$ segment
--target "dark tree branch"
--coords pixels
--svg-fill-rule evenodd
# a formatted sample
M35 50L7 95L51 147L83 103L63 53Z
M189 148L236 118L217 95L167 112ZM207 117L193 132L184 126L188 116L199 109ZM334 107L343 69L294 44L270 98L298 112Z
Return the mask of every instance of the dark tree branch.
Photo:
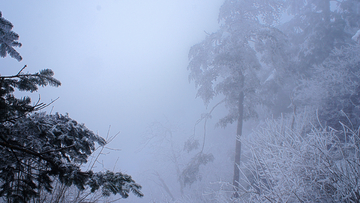
M53 162L54 161L45 157L43 157L41 153L39 153L29 150L25 148L14 145L12 145L6 142L0 142L0 145L6 147L10 149L13 149L24 152L31 155L35 156L50 163L55 166L57 165Z

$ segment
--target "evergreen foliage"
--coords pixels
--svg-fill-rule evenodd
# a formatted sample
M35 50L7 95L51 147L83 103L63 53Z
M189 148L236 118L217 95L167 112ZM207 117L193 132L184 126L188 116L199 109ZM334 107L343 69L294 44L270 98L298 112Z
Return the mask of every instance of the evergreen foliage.
M31 112L35 111L40 110L46 106L45 104L39 102L35 105L31 105L31 100L29 97L17 98L14 95L15 88L21 91L28 91L33 92L38 90L38 85L43 87L49 85L57 87L61 85L60 81L52 77L54 74L52 70L48 69L41 70L40 72L32 74L23 74L22 72L26 67L25 65L16 75L8 76L0 76L0 82L1 86L0 93L0 121L2 122L13 121Z
M13 26L11 22L2 17L2 13L0 11L0 56L5 58L7 54L19 61L23 60L22 59L22 58L18 52L13 48L16 47L20 47L23 45L17 41L19 39L19 35L16 33L12 31Z
M42 112L37 112L48 105L38 102L32 106L30 97L16 98L14 94L15 90L32 92L37 91L39 86L43 87L48 85L57 87L62 84L53 77L54 73L49 68L33 74L24 74L25 65L16 75L9 76L0 76L0 197L4 197L9 202L27 202L39 198L43 191L50 193L54 190L52 184L55 179L68 186L74 185L81 190L89 188L93 192L101 188L104 195L119 194L126 199L131 191L137 196L142 197L141 188L130 176L119 172L115 173L109 171L105 172L82 171L80 166L85 163L95 149L96 144L102 146L106 144L105 140L68 116L57 113L53 115ZM3 18L0 13L0 39L1 43L0 50L1 56L5 57L7 53L12 57L20 61L21 57L13 47L22 45L17 42L19 36L11 30L13 26L10 22Z
M119 194L124 198L128 197L130 192L134 193L135 195L140 197L144 195L140 192L141 186L135 183L129 175L123 174L119 172L115 173L110 171L106 171L105 173L101 172L94 174L94 175L89 182L89 185L91 189L91 192L95 192L100 187L102 187L102 194L105 196L110 196L110 194L115 194L113 195Z

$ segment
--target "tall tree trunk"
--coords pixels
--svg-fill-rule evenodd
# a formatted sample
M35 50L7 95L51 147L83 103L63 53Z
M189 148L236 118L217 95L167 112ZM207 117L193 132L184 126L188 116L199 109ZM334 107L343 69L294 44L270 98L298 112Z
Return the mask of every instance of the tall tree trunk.
M240 175L240 171L239 166L240 168L241 150L241 143L240 139L242 135L243 122L243 118L244 112L243 113L244 105L244 94L243 90L244 84L244 77L242 74L241 79L241 91L239 96L238 111L238 115L237 132L235 149L235 153L234 172L233 180L234 192L234 197L237 198L239 197L238 189L239 187Z

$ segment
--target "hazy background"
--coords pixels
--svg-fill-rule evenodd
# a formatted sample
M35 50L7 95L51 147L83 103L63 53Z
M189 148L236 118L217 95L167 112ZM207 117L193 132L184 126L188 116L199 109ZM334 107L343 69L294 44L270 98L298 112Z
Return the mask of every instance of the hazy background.
M218 11L224 0L127 0L97 1L93 0L71 1L0 1L2 16L14 24L13 30L20 35L20 42L24 45L18 50L24 59L20 62L8 57L1 59L0 70L2 74L16 74L25 64L29 66L24 72L35 72L42 69L49 68L55 72L55 77L63 83L60 88L46 87L32 95L34 103L41 95L41 101L47 103L59 97L57 101L45 110L51 112L69 113L72 118L85 125L105 138L109 125L112 125L110 135L121 133L110 143L109 147L120 149L100 158L105 163L97 169L120 170L131 175L143 188L145 196L141 201L147 202L151 194L143 172L159 166L149 163L154 155L148 153L155 151L148 145L144 146L152 122L157 121L172 127L177 132L176 136L190 136L195 122L206 109L200 99L195 99L196 92L193 83L189 83L187 68L188 60L187 55L191 46L203 40L207 34L203 31L210 33L218 29L217 19ZM127 202L140 202L139 198L130 198Z

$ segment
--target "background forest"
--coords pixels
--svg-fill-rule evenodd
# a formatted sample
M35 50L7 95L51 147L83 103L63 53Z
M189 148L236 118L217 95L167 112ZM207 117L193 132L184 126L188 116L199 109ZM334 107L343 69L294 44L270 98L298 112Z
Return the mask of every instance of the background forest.
M39 101L33 105L34 96L25 97L14 89L27 92L38 92L38 86L60 86L61 82L53 77L55 71L47 69L34 73L25 73L27 65L10 75L1 73L1 124L0 144L1 150L0 179L1 185L0 194L6 202L45 202L51 199L58 202L256 202L360 202L360 196L360 130L360 2L356 0L298 0L224 0L218 12L218 26L211 32L205 32L201 39L189 49L187 73L190 83L195 86L195 96L203 100L204 106L181 99L183 93L171 85L177 81L167 81L172 97L169 113L156 117L144 127L141 140L134 148L140 159L117 150L126 142L140 136L125 130L131 137L117 139L122 133L111 136L110 128L106 139L94 133L83 125L70 118L68 114L52 113L58 101L43 104ZM137 98L137 93L146 94L148 99L143 102L147 110L122 111L126 116L119 123L134 123L122 129L139 128L145 116L152 117L151 111L159 111L164 107L151 106L152 98L162 106L161 99L139 88L126 95L126 98ZM3 58L9 55L19 61L23 60L16 48L21 46L18 34L12 31L13 26L4 14L0 21L1 40L0 53ZM103 112L108 112L107 99L116 97L101 94L102 88L109 88L112 92L121 91L111 87L112 83L103 82L94 84L92 91L104 101ZM137 74L137 84L146 83L148 71ZM135 170L126 169L124 173L117 169L136 161ZM66 81L76 80L76 77L67 77ZM179 74L182 80L186 80L186 75ZM95 122L102 119L94 114ZM102 7L97 4L96 9L101 12ZM102 81L106 79L93 74ZM129 174L134 175L135 182ZM129 193L135 194L128 198Z
M266 202L359 202L359 98L359 14L360 4L356 1L331 1L327 0L301 1L258 1L226 1L220 9L219 20L221 27L217 32L211 34L202 42L192 47L190 51L190 79L194 81L198 91L197 95L203 99L206 105L214 98L220 97L229 111L227 115L219 120L218 125L224 127L236 121L237 129L233 183L228 185L234 188L233 194L224 195L215 201ZM252 119L258 120L258 124L249 135L243 136L243 122Z

